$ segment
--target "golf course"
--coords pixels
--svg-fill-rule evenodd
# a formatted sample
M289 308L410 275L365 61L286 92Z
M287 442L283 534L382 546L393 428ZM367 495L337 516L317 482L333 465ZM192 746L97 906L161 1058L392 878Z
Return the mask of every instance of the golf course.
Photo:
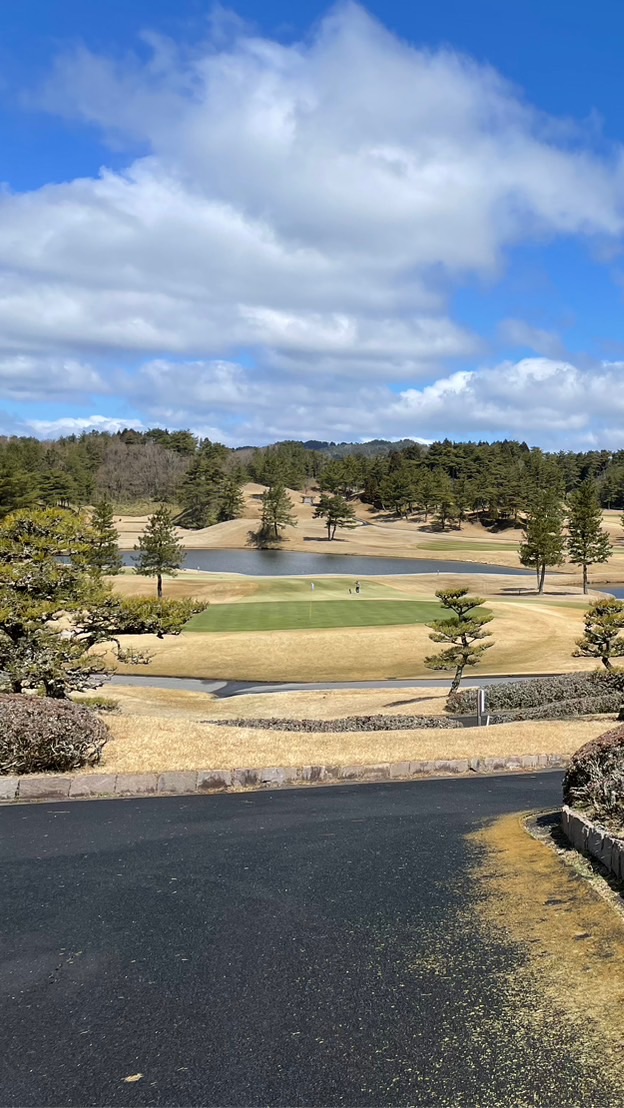
M108 724L115 739L106 750L104 766L119 772L247 765L253 766L305 764L319 759L342 765L421 758L567 753L605 728L605 717L511 722L487 728L306 733L280 730L274 721L285 718L331 720L360 714L445 716L445 692L439 688L348 689L349 683L424 680L448 676L429 669L424 659L436 651L429 626L446 614L436 594L441 589L467 588L493 618L487 625L492 644L477 667L464 672L464 686L473 677L566 673L596 668L593 659L574 656L588 604L609 590L606 582L624 581L624 553L619 515L604 512L604 524L614 541L610 562L591 568L589 594L583 594L578 566L563 564L548 572L543 594L537 593L535 575L521 566L517 550L523 533L514 527L494 533L473 521L444 534L422 521L393 519L354 500L357 527L328 542L311 506L291 489L296 524L285 527L279 550L250 550L246 536L257 522L262 486L245 485L245 516L198 531L176 530L187 556L178 572L164 576L164 596L173 600L192 599L202 606L177 635L121 635L122 648L147 654L147 664L117 663L117 673L137 678L140 685L110 687L117 709ZM155 579L135 573L130 565L132 547L146 520L138 516L116 519L120 545L127 551L125 568L110 580L115 593L125 598L153 598ZM240 695L225 701L212 692L187 691L182 683L187 680L311 685L342 683L348 688ZM157 687L160 678L181 680L180 686ZM213 721L238 720L236 728Z

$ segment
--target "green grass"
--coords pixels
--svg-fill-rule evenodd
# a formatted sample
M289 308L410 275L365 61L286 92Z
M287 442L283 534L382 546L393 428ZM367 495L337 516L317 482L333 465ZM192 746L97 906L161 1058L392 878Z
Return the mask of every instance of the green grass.
M191 632L232 632L288 630L423 624L439 617L441 610L439 603L428 601L366 600L354 595L350 600L312 601L255 602L213 605L190 620L184 630Z
M291 578L265 578L255 579L258 589L256 595L248 597L245 602L255 603L267 601L286 601L317 602L337 598L346 599L353 594L356 578L332 578L328 577L314 578L295 577ZM400 589L362 577L360 579L362 593L358 599L397 599L397 595L401 595Z

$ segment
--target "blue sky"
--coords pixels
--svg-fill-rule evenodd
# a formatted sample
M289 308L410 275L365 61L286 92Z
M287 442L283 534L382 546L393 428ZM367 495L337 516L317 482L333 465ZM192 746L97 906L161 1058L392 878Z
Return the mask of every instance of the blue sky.
M104 5L75 0L21 0L0 10L0 432L51 435L94 427L185 426L235 445L291 437L519 438L551 448L622 448L624 161L624 104L620 89L624 8L613 0L594 5L546 0L438 0L437 4L239 2L229 9L193 0L108 0Z

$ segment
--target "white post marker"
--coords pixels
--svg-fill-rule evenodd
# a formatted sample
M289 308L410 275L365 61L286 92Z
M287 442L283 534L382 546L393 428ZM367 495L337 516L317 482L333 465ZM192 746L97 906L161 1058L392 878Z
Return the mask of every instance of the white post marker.
M482 688L478 688L477 693L477 725L481 727L483 715L485 714L485 701L486 703L485 690Z

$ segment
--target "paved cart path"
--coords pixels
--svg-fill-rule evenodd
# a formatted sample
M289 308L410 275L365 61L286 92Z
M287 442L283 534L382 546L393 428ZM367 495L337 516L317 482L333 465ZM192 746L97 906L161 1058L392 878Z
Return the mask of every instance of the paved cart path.
M469 871L481 849L465 837L483 821L507 812L557 804L561 777L552 774L219 796L7 806L0 809L3 934L0 963L0 1103L4 1106L376 1106L573 1105L582 1086L585 1105L611 1102L599 1079L583 1072L582 1043L546 1042L525 1022L517 1026L508 993L521 953L484 932L473 907L480 888Z

